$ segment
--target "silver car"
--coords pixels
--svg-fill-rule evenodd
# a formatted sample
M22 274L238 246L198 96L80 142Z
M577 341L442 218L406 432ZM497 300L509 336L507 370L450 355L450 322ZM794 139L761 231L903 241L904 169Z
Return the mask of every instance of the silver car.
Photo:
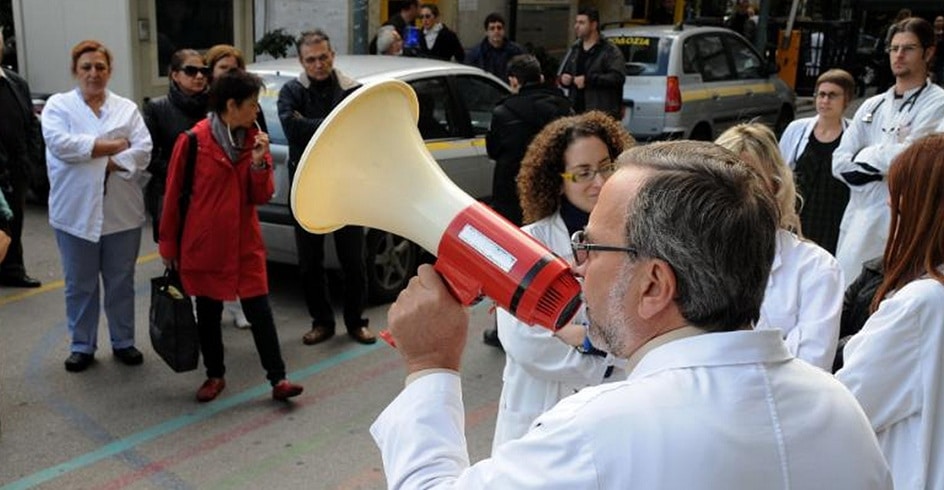
M638 26L603 30L603 35L621 49L626 60L628 73L624 86L624 125L638 140L683 139L712 140L727 128L740 122L757 121L767 124L779 134L794 119L796 94L776 75L776 64L765 60L746 39L729 29L713 27Z
M401 57L354 55L336 55L334 66L344 74L364 83L387 79L397 79L408 83L417 93L421 114L431 115L419 128L429 150L446 173L457 185L474 198L488 200L491 194L494 163L486 156L485 137L491 122L492 109L500 99L511 92L506 84L478 68L441 61ZM276 192L269 203L258 208L264 240L270 261L298 264L292 220L288 203L291 185L288 174L288 147L277 113L278 94L283 84L297 77L302 69L296 57L256 63L248 66L248 70L262 77L266 88L260 99L271 141L271 150L275 164ZM367 254L369 298L374 303L392 301L414 273L421 254L419 247L405 239L379 230L369 229L367 233ZM326 267L339 268L334 246L329 236L325 251ZM363 144L371 144L371 131L394 130L380 125L376 128L364 128Z

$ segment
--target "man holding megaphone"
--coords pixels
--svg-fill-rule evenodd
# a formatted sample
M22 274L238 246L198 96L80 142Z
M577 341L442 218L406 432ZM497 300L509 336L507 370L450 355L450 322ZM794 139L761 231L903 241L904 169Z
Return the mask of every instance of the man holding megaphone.
M868 421L853 396L829 375L790 356L778 331L754 330L775 250L776 208L757 180L735 155L711 143L671 142L632 148L619 157L620 169L604 184L585 230L573 234L572 244L577 273L583 276L592 343L628 361L628 380L587 388L565 399L537 419L525 436L495 448L491 457L470 467L465 438L459 369L470 317L435 270L424 265L388 311L388 325L408 372L406 387L370 428L381 451L389 488L640 489L823 488L890 489L891 478Z
M328 35L319 29L302 33L296 43L299 60L304 69L297 79L287 82L280 91L278 102L279 117L289 144L290 178L294 176L297 164L309 141L332 110L360 84L333 68L334 54ZM367 293L366 265L364 261L365 237L362 226L346 226L334 231L334 243L343 274L343 319L349 335L358 342L368 344L376 343L376 336L371 332L363 315ZM312 318L312 329L303 336L303 342L307 345L319 344L335 334L335 316L331 305L324 266L324 236L310 233L296 224L295 234L299 265L306 305Z

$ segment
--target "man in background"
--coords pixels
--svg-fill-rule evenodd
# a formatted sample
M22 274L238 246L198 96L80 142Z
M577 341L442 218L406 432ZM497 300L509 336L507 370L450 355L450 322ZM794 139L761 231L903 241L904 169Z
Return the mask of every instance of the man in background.
M519 45L506 37L505 20L499 13L494 12L487 15L483 23L485 31L485 36L482 41L470 50L466 59L467 64L478 67L494 75L503 81L507 79L507 66L512 57L525 53L524 49Z
M31 92L27 82L15 72L2 68L4 40L0 25L0 188L13 214L9 224L10 244L6 255L0 263L0 286L30 288L40 287L42 282L27 275L24 262L22 236L26 198L33 169L44 167L43 144L39 121L33 112Z
M574 28L578 40L571 46L561 67L560 85L567 89L576 114L592 110L599 110L607 113L618 120L622 120L623 106L623 90L626 74L624 57L617 47L601 36L599 28L599 11L592 7L581 7L576 17Z

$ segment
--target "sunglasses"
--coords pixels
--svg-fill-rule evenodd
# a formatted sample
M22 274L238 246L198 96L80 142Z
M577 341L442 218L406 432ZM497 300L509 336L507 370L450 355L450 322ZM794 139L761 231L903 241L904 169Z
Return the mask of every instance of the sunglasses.
M202 74L206 77L209 77L211 73L211 68L207 67L200 67L189 65L184 65L180 70L185 74L190 77L194 77L198 74Z

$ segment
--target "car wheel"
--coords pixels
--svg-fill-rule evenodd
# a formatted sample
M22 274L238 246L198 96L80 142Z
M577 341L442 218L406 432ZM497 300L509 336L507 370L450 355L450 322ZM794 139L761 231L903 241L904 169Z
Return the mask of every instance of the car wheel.
M700 141L712 141L713 137L711 129L707 124L703 123L695 127L692 131L690 138L691 140Z
M369 301L374 304L388 303L395 300L400 291L405 288L409 280L416 272L419 254L418 246L403 237L379 230L369 230L366 241L366 251L368 290Z
M774 128L775 133L778 138L782 135L788 125L793 121L794 117L793 111L790 107L786 105L782 107Z

